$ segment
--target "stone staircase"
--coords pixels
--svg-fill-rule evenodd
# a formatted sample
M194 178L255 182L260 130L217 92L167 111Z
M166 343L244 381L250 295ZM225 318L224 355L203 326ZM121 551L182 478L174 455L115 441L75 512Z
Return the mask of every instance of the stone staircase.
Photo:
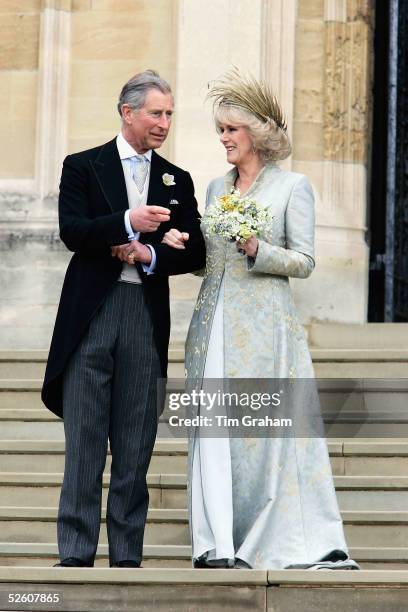
M405 326L394 325L384 334L391 346L373 337L374 330L359 342L346 336L351 333L340 325L333 337L314 326L308 331L317 376L323 378L351 379L366 378L363 405L359 393L343 398L332 419L330 411L333 395L327 404L323 401L330 455L337 493L351 555L364 569L360 572L336 572L192 570L186 506L186 440L158 438L148 475L150 504L145 537L143 570L107 570L106 530L103 522L95 569L63 570L51 567L57 558L56 535L56 515L64 461L63 424L42 406L39 393L46 355L43 351L0 351L0 610L77 610L102 612L106 610L252 610L321 612L333 609L351 610L369 612L400 612L408 610L408 393L408 333ZM9 593L56 593L62 595L62 603L8 603ZM183 377L183 353L180 347L170 349L170 377ZM108 457L104 482L103 506L105 505L110 462Z

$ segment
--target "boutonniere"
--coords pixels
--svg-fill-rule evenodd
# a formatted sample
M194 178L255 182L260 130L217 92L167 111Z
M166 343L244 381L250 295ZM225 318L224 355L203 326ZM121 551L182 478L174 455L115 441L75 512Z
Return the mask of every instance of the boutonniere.
M174 180L174 176L167 173L166 173L162 175L162 179L165 186L171 186L176 185L175 181Z

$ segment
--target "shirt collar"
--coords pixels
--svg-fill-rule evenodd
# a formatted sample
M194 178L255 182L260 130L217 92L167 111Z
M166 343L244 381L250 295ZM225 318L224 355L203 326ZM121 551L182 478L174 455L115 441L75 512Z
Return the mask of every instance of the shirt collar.
M121 160L133 157L138 154L132 146L127 142L122 133L119 133L116 140L117 147L119 154ZM150 162L152 154L152 150L149 150L143 154Z

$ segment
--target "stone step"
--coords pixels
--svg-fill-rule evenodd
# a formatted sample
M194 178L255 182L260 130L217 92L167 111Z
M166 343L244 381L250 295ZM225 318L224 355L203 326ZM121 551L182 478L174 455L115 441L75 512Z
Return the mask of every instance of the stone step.
M56 541L57 535L56 522L57 508L29 507L0 507L0 530L2 542L24 542L29 538L30 542L37 543L44 543ZM145 544L164 545L189 545L190 539L187 511L182 509L149 509L145 530L144 539ZM103 544L107 543L106 523L103 517L99 541Z
M0 362L0 379L20 380L31 379L43 381L45 370L45 363L36 363L30 362L22 363L16 362L14 363ZM185 373L184 366L184 354L181 359L170 359L168 365L168 378L184 378Z
M313 572L294 570L199 570L187 568L147 568L136 570L101 568L75 569L24 567L1 567L0 573L1 610L33 610L32 604L8 604L8 594L17 592L31 594L40 592L55 593L63 602L63 609L67 611L104 612L115 610L136 610L140 612L150 611L154 601L154 609L160 612L201 610L205 612L219 612L227 610L250 610L254 612L306 610L310 612L320 612L339 608L339 600L342 610L353 610L360 612L404 612L408 595L408 571L325 571Z
M314 369L316 378L335 378L346 379L358 377L358 378L377 379L390 379L397 378L406 379L408 376L408 362L404 361L395 362L387 361L370 361L356 360L358 361L340 362L342 361L314 362Z
M65 460L64 450L65 446L64 441L23 441L19 440L7 441L0 441L0 472L63 472ZM154 449L149 468L150 473L185 473L186 467L187 443L183 440L157 440ZM111 456L108 452L105 471L109 474L111 462Z
M36 566L51 567L58 559L58 548L56 543L9 542L0 542L0 566ZM408 548L400 547L395 548L387 547L380 548L368 547L351 547L349 551L350 556L358 562L363 569L386 569L391 570L408 569ZM191 567L191 547L187 545L151 545L145 544L143 548L143 567ZM97 552L95 566L100 567L106 567L108 556L108 544L99 544Z
M382 548L386 546L394 548L403 547L408 549L408 512L370 512L343 511L342 515L347 543L352 547L367 547ZM1 538L3 542L25 542L28 537L31 543L44 543L56 541L56 524L57 508L31 507L0 507L0 526ZM187 511L182 509L151 509L148 514L145 532L145 543L159 545L189 545L190 539ZM105 521L103 518L100 536L100 543L107 544L107 538Z
M333 476L340 508L349 511L355 510L360 511L372 510L381 511L405 511L408 507L408 477L400 477ZM62 477L61 473L6 473L0 473L0 500L3 505L24 507L29 506L54 507L58 506ZM151 508L175 509L187 507L186 496L186 476L182 474L167 474L148 474L148 482ZM106 505L109 476L105 475L103 479L102 504Z
M366 323L360 324L338 323L313 323L307 326L307 332L309 345L314 348L331 349L343 349L347 350L352 349L358 350L369 349L399 349L406 350L408 345L408 324L402 323Z
M324 346L318 333L311 334L311 340L317 341L317 345L310 344L311 354L315 369L316 376L324 378L355 378L356 376L364 378L406 378L408 374L408 353L407 344L399 338L395 345L383 346L376 346L371 338L366 347L361 343L357 346L353 345L352 338L349 345L344 346L344 339L335 337L337 343L332 346ZM0 351L0 379L29 380L42 380L44 376L47 352L39 350L27 351ZM170 379L184 377L184 348L180 346L171 346L169 350L169 364L168 375ZM344 334L349 338L349 329ZM394 335L398 333L398 329L394 331Z
M37 506L54 507L58 506L62 478L62 474L5 473L0 475L0 500L4 505L24 507L28 505ZM186 508L186 477L182 474L148 474L147 479L149 490L151 508ZM106 506L109 481L109 475L105 475L103 479L102 504Z
M328 440L328 444L333 474L356 476L362 475L375 476L403 476L408 474L408 440L393 440L378 442L364 442L360 443ZM0 440L0 472L34 472L38 473L63 472L65 459L63 441L23 441L19 440L5 441ZM187 441L183 440L162 440L158 439L155 445L151 462L149 468L150 473L185 473L186 469ZM109 473L111 458L108 453L105 473Z
M357 378L380 379L406 379L408 375L408 361L405 356L396 356L382 359L376 359L374 354L369 355L357 354L351 359L342 358L334 359L335 355L329 356L326 351L321 356L320 360L314 359L313 363L316 378L351 379ZM28 390L41 388L43 377L43 369L37 364L33 364L29 367L13 364L12 368L0 368L1 387L5 387L15 390L24 388ZM169 362L168 373L169 379L184 379L184 361ZM23 385L19 387L16 381L33 381L32 386ZM4 381L8 381L7 387Z
M343 456L348 457L352 456L361 457L375 456L376 457L392 457L397 456L404 457L408 457L408 439L404 438L389 440L383 438L369 439L338 438L340 439L330 439L327 443L330 455L339 457ZM65 441L55 440L40 441L35 439L26 441L6 440L0 441L0 453L35 454L63 454L65 449ZM188 446L187 439L171 440L157 438L154 449L154 453L163 455L174 454L186 454Z
M44 377L47 355L45 351L24 351L19 354L19 352L0 351L0 379L28 380L33 379L42 381ZM184 350L174 349L169 349L169 365L168 370L169 378L184 378Z
M320 396L327 437L392 437L408 436L408 384L406 379L381 381L352 379L325 382L319 380ZM44 440L49 439L63 439L63 423L41 404L39 394L41 380L10 380L0 381L0 439L28 440L33 437ZM165 410L159 426L159 435L169 438L186 434L179 428L165 426L170 412Z
M377 490L408 491L408 476L335 476L334 479L336 486L339 490ZM29 484L40 487L45 486L59 486L62 481L62 473L18 473L6 472L0 474L0 485L13 485L17 486ZM148 481L152 486L171 487L186 487L186 474L149 474ZM103 480L103 486L108 486L109 482L109 475L104 475Z
M356 422L353 418L345 422L325 423L325 437L330 438L377 438L382 436L386 439L408 437L408 422L386 422L382 420L378 422ZM47 421L0 420L0 440L30 440L34 438L43 441L53 439L62 441L64 437L63 422L55 420ZM179 439L185 436L186 432L184 428L175 426L170 427L166 422L160 422L157 436L169 439Z
M58 548L56 543L16 543L0 542L0 566L35 566L50 567L58 561ZM143 546L143 567L169 567L173 568L182 567L191 568L191 547L187 545L147 545ZM95 567L107 567L109 557L107 544L99 544L95 563ZM385 561L369 562L378 569L390 567ZM396 562L388 562L404 570L404 561ZM381 557L380 549L377 554ZM398 556L397 551L394 556Z
M387 362L391 361L400 362L408 361L408 336L406 342L401 342L401 338L398 339L400 346L392 345L387 347L375 346L342 346L338 337L334 346L320 346L310 345L311 356L314 362L374 362ZM0 378L43 378L48 352L44 350L0 350ZM170 345L168 356L170 364L184 362L184 349L183 345L175 346ZM317 338L315 333L312 340Z
M349 389L345 388L345 381L341 381L342 385L337 389L320 389L319 396L322 415L326 422L350 422L354 421L363 422L389 422L394 423L408 421L408 382L404 382L404 388L395 389L395 380L388 382L387 389L385 382L382 388L369 388L366 380L362 391L353 389L353 381L349 381ZM32 422L41 421L59 421L58 417L48 410L41 404L39 391L23 391L6 391L0 392L0 421L28 421ZM172 412L167 405L162 417L167 421ZM185 416L185 410L182 406L176 413ZM179 392L183 392L182 381L180 381ZM10 385L13 381L9 380L5 385ZM168 393L174 393L174 386ZM19 385L25 381L17 381ZM319 381L322 385L325 381Z
M358 375L358 373L355 369L353 375L342 378L337 376L332 379L322 379L316 378L320 394L331 394L336 393L342 395L348 399L357 397L363 393L365 397L369 394L371 398L378 396L381 404L384 397L380 393L392 393L393 395L401 393L405 393L405 398L408 391L408 383L406 378L392 377L385 377L378 379L371 379L366 380ZM0 378L0 388L2 401L5 401L8 393L16 394L26 392L37 392L41 391L42 383L42 378L14 377ZM168 389L176 391L183 389L185 381L184 376L180 377L169 378L168 385ZM21 406L11 405L7 408L26 407L33 407L31 406ZM335 362L333 365L338 366ZM17 395L13 397L20 397Z

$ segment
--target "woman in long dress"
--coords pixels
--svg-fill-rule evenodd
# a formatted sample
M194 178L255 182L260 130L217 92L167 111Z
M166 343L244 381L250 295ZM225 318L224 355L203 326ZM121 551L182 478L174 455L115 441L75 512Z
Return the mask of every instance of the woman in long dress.
M233 71L217 83L209 93L215 98L215 123L229 163L234 166L226 175L210 182L207 193L206 208L218 197L230 193L232 187L271 211L272 218L258 237L252 236L239 248L246 254L243 258L236 245L209 231L205 213L201 225L206 242L207 258L205 274L190 326L186 344L186 370L188 379L202 380L220 378L311 379L314 373L305 335L296 313L289 284L289 277L307 278L314 269L314 200L312 188L305 175L281 170L275 162L290 155L290 146L282 113L267 85ZM188 468L189 513L194 567L214 567L342 569L358 569L358 565L349 558L334 488L326 441L320 437L244 438L228 437L208 438L197 428L190 440ZM163 240L175 248L182 248L189 236L172 229Z

